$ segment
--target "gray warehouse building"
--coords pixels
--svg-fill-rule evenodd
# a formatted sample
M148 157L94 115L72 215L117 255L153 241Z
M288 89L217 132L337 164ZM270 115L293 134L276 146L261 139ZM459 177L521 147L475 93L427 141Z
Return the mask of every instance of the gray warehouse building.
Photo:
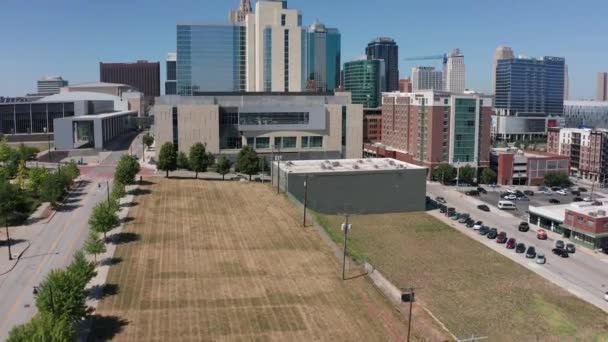
M369 159L307 160L290 161L273 163L272 181L276 187L277 181L281 189L303 203L306 191L307 206L314 211L326 214L368 214L425 211L426 183L426 168L388 158Z

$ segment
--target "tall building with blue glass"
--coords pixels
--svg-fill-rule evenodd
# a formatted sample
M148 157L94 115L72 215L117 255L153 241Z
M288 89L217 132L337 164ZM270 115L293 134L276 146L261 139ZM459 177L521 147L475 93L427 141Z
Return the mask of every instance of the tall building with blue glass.
M334 28L327 28L322 22L317 21L308 28L306 45L307 51L306 61L307 81L306 89L310 91L331 91L339 86L340 77L341 55L341 36L339 30Z
M246 85L246 52L245 27L239 24L213 24L197 22L180 22L177 26L177 61L176 65L177 81L177 95L192 95L197 92L232 91L245 91Z

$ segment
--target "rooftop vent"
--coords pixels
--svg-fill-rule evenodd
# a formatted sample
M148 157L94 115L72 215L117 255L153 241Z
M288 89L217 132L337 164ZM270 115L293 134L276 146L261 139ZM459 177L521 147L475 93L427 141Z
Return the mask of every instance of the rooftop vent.
M356 161L358 162L356 163L358 163L362 164L363 162L364 161L360 159Z
M334 167L336 167L340 166L340 163L338 161L335 161L330 164Z
M353 169L358 170L360 168L359 165L355 164L353 164Z
M379 169L379 167L376 163L374 166L375 169Z
M367 158L366 161L371 163L374 161L370 158Z
M323 163L321 163L321 169L323 170L327 169L326 165Z
M388 162L391 166L395 166L396 164L394 160L389 160Z
M606 216L606 211L604 210L598 210L597 212L598 216Z
M595 212L589 212L589 216L596 217L597 217L597 213Z

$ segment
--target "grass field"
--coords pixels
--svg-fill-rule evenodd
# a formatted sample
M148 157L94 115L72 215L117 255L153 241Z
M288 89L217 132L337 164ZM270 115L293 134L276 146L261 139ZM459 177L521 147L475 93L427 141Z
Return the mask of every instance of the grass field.
M97 310L91 340L104 339L158 341L405 341L406 321L371 284L365 276L342 281L340 264L313 228L301 228L299 212L282 196L275 195L266 185L254 183L224 182L166 179L156 178L153 184L143 187L144 194L136 197L137 205L129 212L133 220L124 227L123 233L130 241L119 246L107 280L107 293ZM414 340L425 340L417 335L414 329Z
M490 341L533 341L540 340L563 341L608 341L608 315L591 305L578 299L532 272L449 227L426 213L400 213L395 214L356 216L350 218L354 228L349 235L349 247L359 260L366 259L377 268L395 284L408 284L420 288L417 293L421 302L457 336L489 336ZM317 215L324 227L330 231L330 235L338 236L343 217Z

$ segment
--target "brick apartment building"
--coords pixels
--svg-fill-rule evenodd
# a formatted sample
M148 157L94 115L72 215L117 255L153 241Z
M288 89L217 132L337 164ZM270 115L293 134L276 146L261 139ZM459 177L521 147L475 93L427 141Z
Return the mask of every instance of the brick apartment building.
M364 109L363 118L363 139L364 143L373 143L381 141L382 133L382 112L381 108L377 108L373 109Z
M601 129L553 128L548 130L547 147L548 152L557 154L569 157L570 163L570 170L572 174L593 182L599 182L602 186L606 186L608 182L608 130Z
M410 93L384 93L382 99L382 137L380 143L365 144L363 153L369 156L389 157L433 169L441 163L448 163L458 166L469 165L477 169L489 166L490 131L492 108L492 97L476 94L459 94L429 90Z
M605 203L601 206L589 206L578 209L571 208L565 210L564 223L562 227L565 231L567 236L569 232L570 239L574 241L582 244L590 248L596 249L600 248L604 249L608 249L608 207Z
M497 184L504 185L530 185L537 186L544 184L544 174L548 171L561 171L567 173L569 172L569 157L549 153L531 152L508 148L495 148L491 150L490 159L490 166L497 174Z
M100 82L116 83L129 85L135 88L144 94L147 105L153 105L155 97L160 96L160 62L149 62L144 60L140 60L134 63L106 63L100 62Z

